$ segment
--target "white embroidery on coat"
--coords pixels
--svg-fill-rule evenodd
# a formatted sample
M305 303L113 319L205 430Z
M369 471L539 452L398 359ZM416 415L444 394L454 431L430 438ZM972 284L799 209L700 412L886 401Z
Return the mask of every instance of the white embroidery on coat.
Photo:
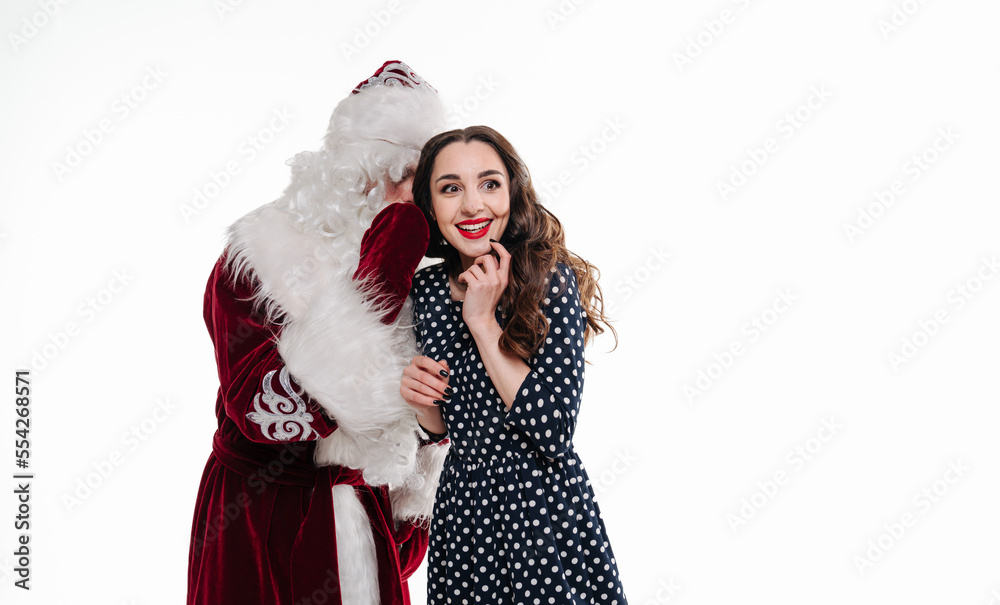
M287 367L282 367L279 374L279 384L291 398L284 397L275 392L272 386L272 378L277 370L272 370L265 375L262 382L263 394L257 393L254 398L254 412L247 413L246 418L259 425L264 435L270 439L278 441L286 441L301 434L301 439L308 439L314 430L309 423L313 420L313 415L307 411L307 404L293 387L292 382L296 383L289 373ZM267 406L267 410L262 409L261 402ZM270 430L274 424L274 435Z

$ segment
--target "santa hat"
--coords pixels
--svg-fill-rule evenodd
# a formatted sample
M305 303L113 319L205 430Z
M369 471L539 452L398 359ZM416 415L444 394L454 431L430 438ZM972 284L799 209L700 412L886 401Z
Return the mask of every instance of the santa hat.
M372 76L358 84L349 96L339 103L333 113L325 139L326 150L333 152L342 147L380 141L402 146L419 151L430 137L444 130L445 124L444 109L436 90L406 64L400 61L387 61Z

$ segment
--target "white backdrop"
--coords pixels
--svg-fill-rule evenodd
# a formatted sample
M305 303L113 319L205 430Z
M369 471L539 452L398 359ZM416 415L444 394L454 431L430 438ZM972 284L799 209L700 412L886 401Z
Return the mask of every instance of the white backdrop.
M166 2L7 0L0 12L2 96L0 100L0 265L2 273L4 399L0 451L10 456L0 490L0 597L4 603L183 603L189 534L196 490L213 434L216 369L201 312L204 285L230 222L278 196L289 178L285 161L299 151L317 149L333 106L386 59L402 59L439 89L454 125L491 124L520 150L575 251L598 265L621 342L603 336L594 344L575 445L592 476L630 603L939 603L981 605L1000 602L1000 452L997 373L1000 336L1000 212L997 208L1000 9L995 2L727 0L663 3L556 0L491 3L368 0L361 2L194 0ZM30 593L17 587L14 372L28 367L31 373ZM422 571L413 585L414 603L424 603Z

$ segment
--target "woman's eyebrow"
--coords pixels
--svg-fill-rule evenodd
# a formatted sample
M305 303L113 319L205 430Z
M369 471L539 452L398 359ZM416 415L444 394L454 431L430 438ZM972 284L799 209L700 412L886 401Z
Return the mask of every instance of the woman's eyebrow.
M479 173L477 178L482 178L486 176L493 175L498 175L503 176L503 173L499 170L494 169L490 169ZM446 174L438 177L435 182L445 179L458 180L462 180L459 176L455 174Z

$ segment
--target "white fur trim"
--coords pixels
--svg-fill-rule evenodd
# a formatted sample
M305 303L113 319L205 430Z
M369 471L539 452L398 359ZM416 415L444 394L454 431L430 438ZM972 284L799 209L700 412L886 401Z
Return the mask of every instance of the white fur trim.
M285 313L290 320L305 314L317 284L329 282L338 277L345 280L352 261L356 265L358 261L361 236L357 238L357 245L353 245L352 238L328 238L314 232L302 232L287 211L273 203L261 207L244 216L231 227L227 261L235 278L249 277L258 281L254 296L255 301L264 306L271 321Z
M228 262L235 279L246 278L254 281L253 301L261 306L270 321L285 324L277 343L279 354L298 383L338 423L338 430L316 445L316 464L337 464L361 469L369 485L407 486L423 480L412 476L416 462L419 428L414 413L398 393L403 369L417 352L409 321L412 314L405 308L394 325L382 325L376 305L351 278L358 265L362 235L384 205L384 181L399 178L407 164L415 162L425 141L444 128L444 109L436 93L397 86L373 86L344 99L334 111L321 152L299 154L292 163L292 182L281 198L244 216L230 230Z
M431 518L440 476L451 443L444 444L431 444L421 447L418 452L415 473L409 478L404 486L390 490L390 499L393 511L393 516L396 521L407 521L413 524L427 526Z
M298 383L338 423L338 431L318 443L315 457L317 464L338 464L363 470L366 482L373 485L403 486L415 467L419 427L414 413L398 393L403 369L418 352L409 323L412 316L408 303L393 326L382 323L374 301L350 277L358 264L361 237L325 237L317 233L299 230L287 211L273 204L254 211L233 225L229 257L234 272L257 280L254 299L265 308L273 321L281 315L284 327L277 343L279 354Z
M370 520L353 487L349 485L334 485L332 489L341 596L343 604L362 605L379 605L379 594L377 560Z
M318 290L305 314L287 323L278 342L279 353L301 385L336 421L339 427L332 439L324 439L316 446L317 463L334 463L363 469L366 482L372 485L401 485L413 470L419 427L413 410L402 398L399 391L403 371L417 351L410 327L383 324L363 293L357 290L349 280L334 280Z

